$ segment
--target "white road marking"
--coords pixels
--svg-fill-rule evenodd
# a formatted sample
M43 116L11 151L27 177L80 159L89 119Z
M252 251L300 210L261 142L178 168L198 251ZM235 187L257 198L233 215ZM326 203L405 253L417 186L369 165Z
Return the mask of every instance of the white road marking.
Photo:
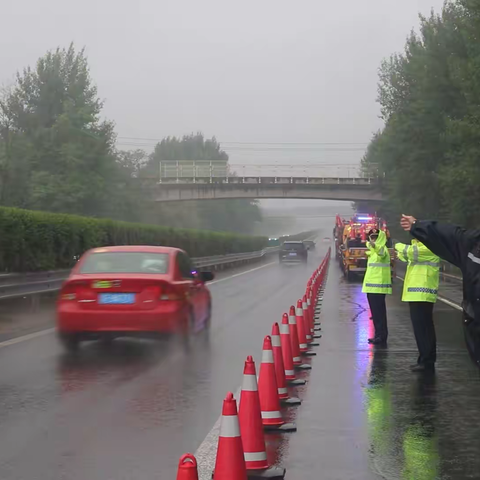
M51 328L18 337L2 342L0 342L0 349L8 346L13 345L26 341L50 334L55 332L55 328ZM270 262L270 263L245 271L208 283L208 285L212 285L218 283L253 272L272 265L277 264L277 262Z
M277 262L270 262L270 263L251 269L220 279L210 282L209 281L207 285L211 285L225 281L234 278L253 272L270 266L279 263Z
M53 333L55 330L55 328L50 328L48 329L42 330L37 332L25 335L18 337L2 342L0 342L0 348L6 347L12 345L19 343L39 337Z
M463 309L460 305L449 300L440 296L437 296L438 300L444 303L457 310L462 311L463 311ZM404 277L402 277L398 275L396 275L397 278L403 281L404 281Z

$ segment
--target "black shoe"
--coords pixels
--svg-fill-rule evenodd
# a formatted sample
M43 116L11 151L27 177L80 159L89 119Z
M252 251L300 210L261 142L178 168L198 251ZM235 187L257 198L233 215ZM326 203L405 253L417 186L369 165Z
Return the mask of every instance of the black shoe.
M375 338L369 338L368 341L368 343L372 343L377 339Z
M370 342L369 342L370 344L375 345L386 345L387 341L383 339L379 338L375 338Z
M411 371L414 372L431 372L435 370L435 366L434 364L426 363L428 364L423 363L422 364L418 364L411 367Z

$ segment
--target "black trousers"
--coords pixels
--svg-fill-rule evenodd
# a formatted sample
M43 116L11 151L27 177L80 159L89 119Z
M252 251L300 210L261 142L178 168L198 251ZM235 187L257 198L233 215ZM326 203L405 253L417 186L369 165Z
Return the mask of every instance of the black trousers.
M367 293L367 297L373 319L375 330L375 337L383 341L386 341L388 336L387 318L386 303L386 294L371 293Z
M411 320L416 341L419 353L418 364L434 364L436 361L436 335L433 320L433 313L434 303L428 302L409 302Z

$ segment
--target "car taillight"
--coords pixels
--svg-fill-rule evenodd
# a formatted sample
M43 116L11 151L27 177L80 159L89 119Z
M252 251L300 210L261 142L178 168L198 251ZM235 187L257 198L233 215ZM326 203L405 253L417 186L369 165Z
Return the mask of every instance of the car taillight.
M95 293L88 288L88 284L84 282L80 282L76 283L71 283L64 285L61 291L60 295L60 299L64 301L73 301L84 297L88 297Z
M63 293L61 296L61 300L69 301L76 300L76 293Z
M176 301L183 300L183 295L176 290L170 285L166 285L166 286L162 288L159 299L162 301Z

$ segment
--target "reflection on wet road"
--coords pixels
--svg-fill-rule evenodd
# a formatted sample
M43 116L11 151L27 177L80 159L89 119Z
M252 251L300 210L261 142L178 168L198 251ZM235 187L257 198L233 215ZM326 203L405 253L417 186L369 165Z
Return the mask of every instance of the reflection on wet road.
M174 342L116 341L108 348L96 343L86 344L77 357L65 356L52 334L0 349L0 478L4 480L142 480L175 478L178 457L186 451L195 451L218 417L225 393L240 386L245 356L252 354L259 359L263 336L270 331L271 325L302 293L308 276L324 254L321 247L308 268L284 268L274 265L212 285L214 308L211 335L200 334L191 352L186 352ZM321 479L403 479L414 480L479 478L480 427L477 419L480 406L480 384L478 372L465 351L459 313L440 303L434 308L439 347L437 373L432 376L413 375L407 367L417 359L407 308L399 300L402 283L397 281L395 295L388 299L390 336L388 348L373 349L366 344L373 331L360 283L346 283L332 261L322 316L323 337L306 386L294 390L304 401L302 407L287 412L297 422L298 434L267 436L269 459L285 464L289 480Z
M480 478L480 426L477 420L480 409L480 382L478 369L472 363L464 347L461 313L439 302L434 309L438 341L438 361L436 374L412 374L408 367L416 362L417 355L407 307L400 301L402 282L395 282L395 294L387 299L389 329L390 333L388 347L370 347L366 341L373 333L366 300L362 294L360 283L346 283L334 263L331 268L322 316L323 335L322 345L316 358L297 423L300 433L289 440L289 452L284 461L294 480L302 480L313 472L321 472L317 478L362 480L385 479L423 480ZM451 298L456 298L458 293L451 290Z

